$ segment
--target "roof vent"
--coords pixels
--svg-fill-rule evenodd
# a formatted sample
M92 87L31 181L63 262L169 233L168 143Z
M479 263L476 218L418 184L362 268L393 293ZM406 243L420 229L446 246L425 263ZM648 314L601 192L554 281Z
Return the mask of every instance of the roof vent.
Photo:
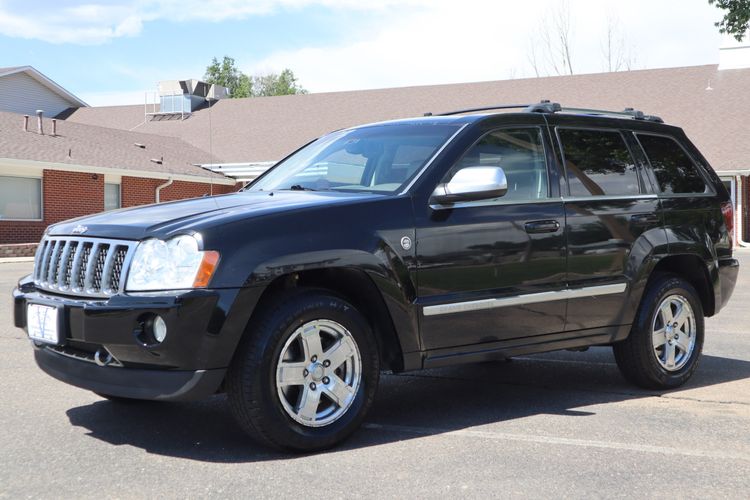
M154 93L146 93L145 112L146 117L151 116L152 120L157 119L185 119L194 111L206 103L228 97L230 91L225 87L215 84L211 84L195 79L188 80L170 80L158 82L158 91Z

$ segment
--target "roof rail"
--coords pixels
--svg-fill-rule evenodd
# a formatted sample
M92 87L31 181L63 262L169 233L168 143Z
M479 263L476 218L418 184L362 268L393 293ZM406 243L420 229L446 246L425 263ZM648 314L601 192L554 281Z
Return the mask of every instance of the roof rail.
M561 108L558 103L552 103L548 100L542 100L538 103L534 104L507 104L464 109L434 114L430 112L424 113L424 116L447 116L482 111L486 111L508 109L523 109L528 112L535 112L552 113L560 110Z
M603 116L620 117L618 118L628 117L637 120L641 120L659 123L664 123L663 119L658 116L652 115L645 115L642 111L631 108L626 108L622 111L614 111L583 108L565 108L565 107L560 110L565 113L580 114Z
M430 112L424 114L424 116L448 116L483 111L487 111L509 109L522 109L526 112L533 113L548 113L550 114L560 112L566 113L616 117L622 118L626 117L638 120L650 121L660 123L665 123L660 117L653 115L645 115L642 111L631 108L626 108L622 111L613 111L583 108L572 108L562 107L559 103L548 100L543 100L534 104L515 104L488 106L464 109L441 113L434 115Z
M424 114L424 116L448 116L467 113L482 111L496 110L505 109L514 109L527 108L532 105L526 104L512 104L508 105L503 105L489 106L474 108L470 108L435 114L429 112Z

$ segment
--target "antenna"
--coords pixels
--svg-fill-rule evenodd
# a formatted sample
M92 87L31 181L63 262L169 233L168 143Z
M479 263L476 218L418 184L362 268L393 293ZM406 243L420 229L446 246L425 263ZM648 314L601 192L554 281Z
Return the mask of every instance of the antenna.
M212 130L211 107L211 100L208 94L208 84L204 88L204 95L208 102L208 109L209 131L209 147L210 161L213 162L214 160L212 146ZM213 174L210 178L210 195L213 196Z

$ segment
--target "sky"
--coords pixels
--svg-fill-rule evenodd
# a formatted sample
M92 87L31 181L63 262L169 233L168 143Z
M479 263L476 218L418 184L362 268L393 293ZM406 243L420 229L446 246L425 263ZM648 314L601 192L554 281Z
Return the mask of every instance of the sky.
M378 0L371 2L357 0L0 0L0 66L31 65L91 105L143 104L147 90L153 92L159 80L200 78L213 57L231 56L244 73L259 74L291 69L309 92L321 92L521 78L556 74L544 61L544 33L555 33L555 22L568 18L573 73L606 72L605 42L610 39L623 61L620 70L716 64L723 39L714 25L722 12L704 0L482 0Z

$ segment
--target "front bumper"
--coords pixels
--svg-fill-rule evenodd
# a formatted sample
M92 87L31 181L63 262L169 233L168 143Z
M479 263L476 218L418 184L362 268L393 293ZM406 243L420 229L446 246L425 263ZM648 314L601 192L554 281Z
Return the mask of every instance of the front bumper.
M35 342L35 358L40 368L55 378L79 387L106 394L131 398L184 400L201 398L217 391L261 292L258 288L194 290L166 295L137 296L119 295L99 300L50 294L36 289L29 279L19 282L19 287L13 291L15 326L26 329L26 305L33 303L58 307L60 345L48 345ZM145 317L159 314L167 324L167 335L162 343L143 343L141 334ZM111 364L102 367L96 361L96 352L113 358Z
M34 352L35 360L40 368L49 375L66 383L102 394L137 399L180 401L205 398L217 392L225 376L226 369L204 370L162 370L101 366L60 354L49 347L37 346Z

